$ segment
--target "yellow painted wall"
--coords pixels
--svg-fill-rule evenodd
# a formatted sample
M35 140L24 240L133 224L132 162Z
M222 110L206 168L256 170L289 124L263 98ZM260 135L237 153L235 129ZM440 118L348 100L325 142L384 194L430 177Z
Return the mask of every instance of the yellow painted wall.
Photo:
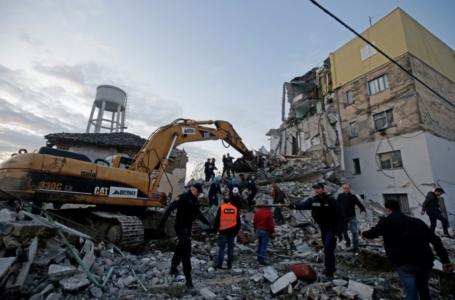
M372 43L374 41L376 46L393 59L395 59L404 54L409 52L429 65L451 80L455 82L455 59L453 50L446 45L403 11L399 7L360 34ZM340 87L377 68L390 61L381 54L378 53L362 62L361 53L361 49L367 45L364 41L357 37L334 52L330 54L332 80L333 84L333 89ZM424 40L427 41L428 52L424 44ZM428 43L432 44L431 48L428 48Z
M407 44L409 52L441 74L449 79L453 82L455 82L455 55L454 51L405 12L401 10L401 12L404 30Z

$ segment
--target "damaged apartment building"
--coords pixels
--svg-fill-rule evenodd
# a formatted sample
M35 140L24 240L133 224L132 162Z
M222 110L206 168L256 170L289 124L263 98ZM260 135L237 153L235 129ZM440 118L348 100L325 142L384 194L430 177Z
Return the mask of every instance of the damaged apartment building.
M361 34L408 71L440 94L445 100L438 96L357 37L330 54L321 67L315 68L304 75L283 84L282 123L279 129L271 129L268 133L271 149L282 154L306 156L324 161L328 166L342 171L354 190L364 198L382 204L389 199L397 199L405 213L428 220L426 216L420 216L421 207L427 193L441 186L446 192L440 200L445 215L455 227L455 56L454 51L401 9L397 8ZM286 118L285 107L290 107Z

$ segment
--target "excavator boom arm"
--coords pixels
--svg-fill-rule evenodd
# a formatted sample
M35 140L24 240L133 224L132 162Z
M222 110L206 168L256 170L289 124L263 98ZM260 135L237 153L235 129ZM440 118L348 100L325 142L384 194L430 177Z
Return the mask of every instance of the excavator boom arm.
M245 145L240 137L229 122L223 121L198 121L182 119L178 119L171 124L159 128L152 134L139 152L133 159L133 163L129 169L138 171L151 173L154 168L163 163L163 159L168 159L172 149L184 143L211 140L217 140L222 139L247 158L252 157L252 153ZM212 125L213 123L217 128L206 127L201 125Z

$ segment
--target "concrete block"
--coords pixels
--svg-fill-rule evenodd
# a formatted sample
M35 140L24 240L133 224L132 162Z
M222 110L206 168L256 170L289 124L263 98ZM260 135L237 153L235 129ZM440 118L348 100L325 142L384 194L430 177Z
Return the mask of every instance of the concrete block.
M40 293L38 294L36 294L30 297L29 300L45 300L43 295Z
M11 232L14 236L24 238L22 237L35 236L50 236L54 234L54 229L49 225L45 225L36 221L31 221L25 220L27 221L20 221L10 222L13 226L12 232Z
M290 272L281 277L273 283L270 287L273 294L276 294L285 289L288 285L293 283L293 282L297 281L297 277L296 276L293 272Z
M16 257L7 257L5 258L0 258L0 286L3 281L4 277L5 278L12 267L16 259Z
M4 290L19 291L23 288L22 287L25 282L27 276L31 265L33 261L37 251L38 242L38 238L36 236L30 244L22 244L17 250L16 262L13 268L14 270L14 274L9 275L9 277Z
M58 300L62 299L62 295L58 293L52 293L48 295L45 300Z
M134 277L130 275L131 276L126 277L128 278L123 279L123 284L126 286L128 286L132 284L135 280L135 278Z
M89 285L90 285L90 281L87 277L85 273L81 274L79 274L69 278L61 280L59 283L62 288L67 292L69 292L76 291Z
M160 270L169 269L171 266L171 261L166 261L168 262L162 262L158 264L157 269Z
M73 276L77 268L70 266L61 265L51 264L48 270L48 275L51 281L59 281L66 278Z
M9 236L3 237L3 243L6 250L13 250L18 248L19 246L20 248L21 243L13 236L7 235Z
M122 289L126 286L123 284L123 279L121 278L119 278L117 282L117 286Z
M60 249L40 249L38 250L34 260L33 265L39 267L44 267L48 266L51 262L52 261L57 258L61 261L66 257L65 253L66 249L62 248Z
M90 290L91 295L95 298L97 299L101 299L103 295L103 293L101 289L97 287L91 287Z
M332 283L336 286L343 286L347 285L348 282L344 280L340 279L335 279L337 280L333 280Z
M350 280L349 281L348 289L356 293L365 299L373 299L373 297L375 290L374 288L368 285Z
M91 252L87 252L84 256L82 260L84 260L83 261L89 270L91 268L96 258L93 252L93 247ZM81 273L84 272L81 266L79 266L77 270L77 273Z
M206 288L204 288L199 291L200 293L204 298L205 299L214 299L216 298L216 294L213 293L213 292Z
M8 209L5 208L0 210L0 220L3 222L8 222L15 221L17 216L17 213Z
M269 282L273 283L279 276L277 272L273 267L269 266L268 266L264 268L264 278L266 278Z

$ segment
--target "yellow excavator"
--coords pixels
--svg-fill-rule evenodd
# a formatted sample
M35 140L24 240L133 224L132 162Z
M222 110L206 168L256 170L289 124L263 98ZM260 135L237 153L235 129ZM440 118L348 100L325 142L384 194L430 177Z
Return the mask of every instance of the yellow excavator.
M0 189L30 202L49 202L57 204L95 204L97 208L85 209L72 209L58 211L65 217L92 226L107 235L111 241L125 248L132 248L143 243L144 228L150 228L152 221L147 218L144 207L165 207L167 203L167 195L157 191L167 165L171 150L184 143L211 140L223 140L242 154L246 161L253 161L253 152L248 149L230 123L225 121L197 121L186 119L178 119L170 124L159 128L153 133L132 160L118 155L106 160L102 159L92 162L85 155L61 150L43 147L36 153L26 153L15 155L3 163L0 169ZM14 200L11 196L0 195L1 200ZM202 125L215 125L215 129Z

